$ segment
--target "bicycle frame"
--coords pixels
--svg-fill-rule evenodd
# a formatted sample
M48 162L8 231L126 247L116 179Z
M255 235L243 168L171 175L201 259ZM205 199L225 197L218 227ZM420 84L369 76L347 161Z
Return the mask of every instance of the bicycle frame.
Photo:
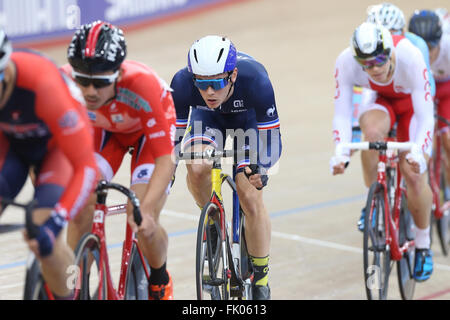
M412 246L414 246L414 241L408 241L400 248L398 241L401 205L402 193L406 194L406 190L402 185L402 176L398 166L398 161L387 156L386 151L380 149L379 156L378 169L377 182L384 187L383 189L385 204L385 212L389 212L389 214L385 215L386 237L386 244L390 249L391 259L398 262L402 257L404 252L405 252ZM394 204L391 211L390 200L388 194L386 170L386 166L389 162L390 167L394 162L397 175L394 199Z
M386 245L390 250L391 259L395 261L401 260L403 255L410 247L414 246L414 241L406 241L405 244L400 247L398 242L400 214L402 202L402 193L406 194L405 190L402 186L403 181L401 173L398 167L398 162L393 156L393 154L387 155L386 149L397 149L408 150L411 148L411 144L407 143L387 142L384 150L382 147L382 143L374 142L375 143L362 142L360 143L342 143L336 147L336 155L342 155L343 148L357 149L364 150L373 149L379 151L379 155L377 179L377 183L383 187L383 193L385 209L386 214L385 219ZM386 170L387 165L391 167L394 163L397 172L397 176L394 200L393 206L391 211L391 202L388 194ZM372 217L368 217L370 222Z
M227 271L230 277L232 273L240 285L245 284L241 277L238 267L241 263L240 258L240 246L241 236L239 231L240 229L240 209L239 200L234 182L229 175L222 172L222 167L219 159L214 161L211 173L212 188L210 202L214 203L220 210L220 226L222 235L222 239L227 239L227 231L226 218L223 201L222 191L222 185L225 181L229 184L233 191L233 213L231 222L232 230L232 239L231 254L233 270L229 270ZM226 251L225 243L223 243L223 247L224 259L227 259L228 255Z
M125 239L123 242L121 261L121 266L118 286L116 291L114 286L110 269L109 260L107 250L105 228L105 218L108 216L126 213L127 205L124 204L110 207L106 206L106 190L100 190L98 195L94 213L92 229L91 233L97 236L100 242L99 283L98 291L99 295L98 299L101 300L105 297L101 297L103 286L107 285L107 300L123 300L125 295L125 289L126 277L129 265L128 261L130 257L133 244L135 243L141 260L144 261L144 257L137 243L136 237L128 223L126 223L126 230ZM147 278L149 278L149 271L144 263L143 264ZM106 283L103 283L103 278L105 272L106 274Z

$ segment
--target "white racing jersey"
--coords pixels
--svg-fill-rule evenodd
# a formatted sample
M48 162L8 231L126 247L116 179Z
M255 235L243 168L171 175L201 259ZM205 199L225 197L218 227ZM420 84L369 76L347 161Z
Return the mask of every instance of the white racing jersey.
M333 122L333 135L335 143L346 142L351 142L352 134L352 101L353 89L355 85L374 90L378 95L387 99L391 99L411 97L415 115L418 120L414 132L410 132L410 140L422 148L424 153L431 154L432 144L431 142L434 128L433 99L430 92L430 84L428 80L428 71L421 51L402 36L393 36L395 48L395 69L391 80L385 84L374 82L356 61L353 56L350 48L345 49L337 58L335 72L336 85L335 102L335 112Z

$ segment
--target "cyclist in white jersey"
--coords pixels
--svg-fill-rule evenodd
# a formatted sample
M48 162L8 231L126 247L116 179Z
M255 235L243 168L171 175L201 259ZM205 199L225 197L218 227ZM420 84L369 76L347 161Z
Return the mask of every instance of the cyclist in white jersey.
M350 47L344 50L337 59L335 73L336 82L335 111L333 122L333 134L335 143L351 142L351 109L353 86L357 85L374 90L377 94L371 103L363 105L359 115L359 123L366 141L377 141L385 139L393 125L397 122L397 141L410 141L415 144L411 151L400 153L400 168L407 186L408 207L414 219L416 227L416 256L414 276L417 281L427 280L431 275L433 268L432 253L430 249L430 215L432 200L432 194L426 176L427 161L431 153L434 124L433 111L433 98L430 91L431 87L428 77L428 71L421 51L403 36L393 35L383 26L365 22L356 29L353 35ZM364 151L361 155L364 179L366 186L370 186L377 179L377 151ZM344 157L332 157L330 164L333 175L343 174L350 160L350 150Z

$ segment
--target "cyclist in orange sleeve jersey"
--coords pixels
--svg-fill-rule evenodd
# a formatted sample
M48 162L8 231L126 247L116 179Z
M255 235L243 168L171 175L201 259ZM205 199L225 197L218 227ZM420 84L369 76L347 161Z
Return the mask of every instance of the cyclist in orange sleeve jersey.
M81 93L73 82L59 70L50 60L35 52L22 50L12 52L12 46L4 32L0 31L0 197L14 199L20 192L26 181L30 168L33 167L36 173L34 196L38 203L33 213L33 220L39 226L37 238L31 240L25 232L25 238L41 263L42 274L50 289L57 298L70 298L73 292L66 286L68 275L65 270L73 263L73 253L61 237L61 231L68 220L75 218L86 202L95 185L97 171L93 147L92 130L87 117L81 106Z
M150 68L140 63L126 60L126 44L122 31L109 23L99 21L84 25L76 32L68 49L68 58L70 65L63 66L63 70L71 75L81 90L85 99L89 117L95 129L95 149L98 166L104 179L111 180L118 170L126 153L132 148L131 171L131 188L140 199L143 218L142 223L138 228L130 211L128 215L128 221L137 234L140 245L151 267L149 294L150 299L173 299L173 287L171 277L166 268L168 241L167 233L159 222L159 216L168 194L170 181L174 172L174 164L172 160L176 115L169 86ZM86 207L86 214L75 220L69 226L68 241L73 249L83 233L89 230L93 212L93 205Z

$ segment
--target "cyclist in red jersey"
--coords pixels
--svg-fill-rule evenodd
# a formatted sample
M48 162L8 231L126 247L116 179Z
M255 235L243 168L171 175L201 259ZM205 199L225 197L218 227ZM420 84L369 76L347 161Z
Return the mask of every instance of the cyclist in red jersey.
M68 49L68 59L70 64L62 68L74 78L83 94L90 119L95 129L95 148L98 166L104 179L111 180L120 167L124 156L132 146L133 152L131 162L131 188L139 198L143 215L142 224L137 228L130 211L128 215L128 221L137 234L140 245L151 267L149 294L150 299L173 299L173 287L170 275L166 269L168 237L166 232L159 222L159 216L168 194L170 182L174 172L174 163L172 159L176 115L169 86L150 68L138 62L126 60L126 45L122 30L108 23L98 21L91 24L84 25L76 32ZM93 208L88 206L86 214L75 220L69 225L68 240L73 249L82 234L89 230L89 224L92 220Z
M82 95L76 85L53 64L50 60L35 52L29 51L12 51L12 46L4 32L0 29L0 146L0 197L14 199L25 184L30 168L34 168L36 174L34 198L38 203L33 215L33 220L39 227L38 237L30 240L25 231L24 236L30 248L41 262L42 275L56 297L65 298L72 296L71 290L66 285L69 274L65 271L73 262L73 252L60 236L67 220L73 219L83 207L94 187L97 173L90 123L81 106Z

